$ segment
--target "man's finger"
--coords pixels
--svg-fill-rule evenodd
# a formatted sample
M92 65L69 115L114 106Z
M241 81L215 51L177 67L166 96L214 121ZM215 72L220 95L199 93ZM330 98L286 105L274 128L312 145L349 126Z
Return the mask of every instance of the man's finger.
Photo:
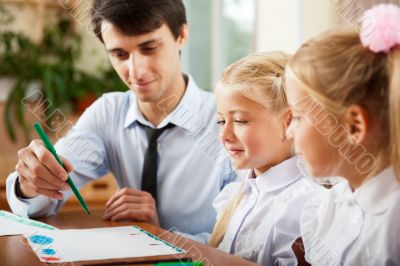
M56 185L54 186L62 187L65 182L63 182L60 178L55 176L43 165L38 162L31 159L27 159L24 166L23 164L20 169L23 171L25 171L24 175L29 178L32 183L36 178L40 178L50 183ZM21 169L26 166L29 170L25 169Z
M45 147L41 141L36 140L31 142L30 147L39 162L46 167L51 174L56 177L64 181L68 180L67 179L67 173L65 169L59 164L53 154Z
M125 203L140 204L147 203L149 202L145 200L144 197L133 195L121 195L120 197L107 207L107 210L110 211L124 204Z
M103 214L103 218L104 220L108 220L110 219L116 215L130 208L133 209L135 208L135 204L126 203L121 205L120 205L111 210L107 209L104 215Z
M58 190L62 190L66 187L66 183L61 181L56 178L54 181L54 177L49 177L49 175L52 175L43 167L39 167L42 169L37 169L35 174L24 162L20 161L16 164L16 169L19 175L20 176L24 177L24 179L28 180L33 186L34 187L42 187L47 189ZM47 180L51 180L55 182L50 182Z
M124 195L141 196L147 196L151 195L147 192L134 189L130 188L124 188L114 193L114 195L107 201L106 206L107 207L108 207L116 201L122 196Z
M38 178L34 180L32 184L34 188L37 192L38 189L44 189L49 190L56 191L56 192L69 189L69 186L65 181L61 187L50 183L40 178Z
M64 197L62 193L58 191L43 189L38 189L37 193L43 195L44 195L51 198L59 200L62 200Z
M126 219L133 220L141 222L151 222L152 218L151 217L151 211L149 210L146 211L142 210L135 210L129 209L124 211L123 211L120 213L111 218L111 221L125 220Z
M70 172L73 170L73 165L66 159L61 156L59 156L65 167L67 172L69 173Z

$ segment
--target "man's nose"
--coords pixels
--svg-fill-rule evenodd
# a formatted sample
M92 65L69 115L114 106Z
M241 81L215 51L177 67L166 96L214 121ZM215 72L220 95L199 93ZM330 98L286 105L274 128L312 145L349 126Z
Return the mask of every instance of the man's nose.
M139 80L143 79L146 72L147 71L146 60L143 56L139 55L131 55L129 59L129 76L131 80Z

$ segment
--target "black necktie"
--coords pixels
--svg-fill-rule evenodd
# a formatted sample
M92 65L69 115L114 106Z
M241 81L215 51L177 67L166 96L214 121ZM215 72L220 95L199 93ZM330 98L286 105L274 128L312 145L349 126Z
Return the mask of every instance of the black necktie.
M145 154L143 167L142 172L142 182L141 189L150 193L153 197L157 204L157 170L158 166L157 159L157 148L158 144L157 139L166 129L174 127L174 124L169 124L164 127L159 129L155 129L142 124L138 122L144 129L146 133L148 140L148 147Z

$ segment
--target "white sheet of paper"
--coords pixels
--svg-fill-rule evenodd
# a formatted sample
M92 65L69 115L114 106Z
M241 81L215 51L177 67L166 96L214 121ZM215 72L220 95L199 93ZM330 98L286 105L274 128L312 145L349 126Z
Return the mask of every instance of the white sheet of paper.
M54 231L42 230L37 232L33 235L26 235L27 240L35 253L42 262L56 262L54 263L92 260L111 259L141 257L151 256L181 254L185 253L185 251L170 244L154 236L141 228L134 226L127 226L123 227L111 227L105 228L83 229L56 230Z
M40 229L54 230L58 228L56 228L41 222L18 216L9 212L4 211L0 211L0 236L4 236L24 234L29 234L39 230Z

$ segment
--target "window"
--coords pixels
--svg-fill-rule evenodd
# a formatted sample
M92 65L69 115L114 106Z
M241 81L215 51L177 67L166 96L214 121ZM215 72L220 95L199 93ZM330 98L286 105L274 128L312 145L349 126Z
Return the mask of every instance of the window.
M182 61L184 71L192 75L195 80L200 87L210 91L218 80L225 67L242 57L247 55L254 51L255 41L255 0L186 0L184 3L186 7L190 30L189 41L182 52Z

